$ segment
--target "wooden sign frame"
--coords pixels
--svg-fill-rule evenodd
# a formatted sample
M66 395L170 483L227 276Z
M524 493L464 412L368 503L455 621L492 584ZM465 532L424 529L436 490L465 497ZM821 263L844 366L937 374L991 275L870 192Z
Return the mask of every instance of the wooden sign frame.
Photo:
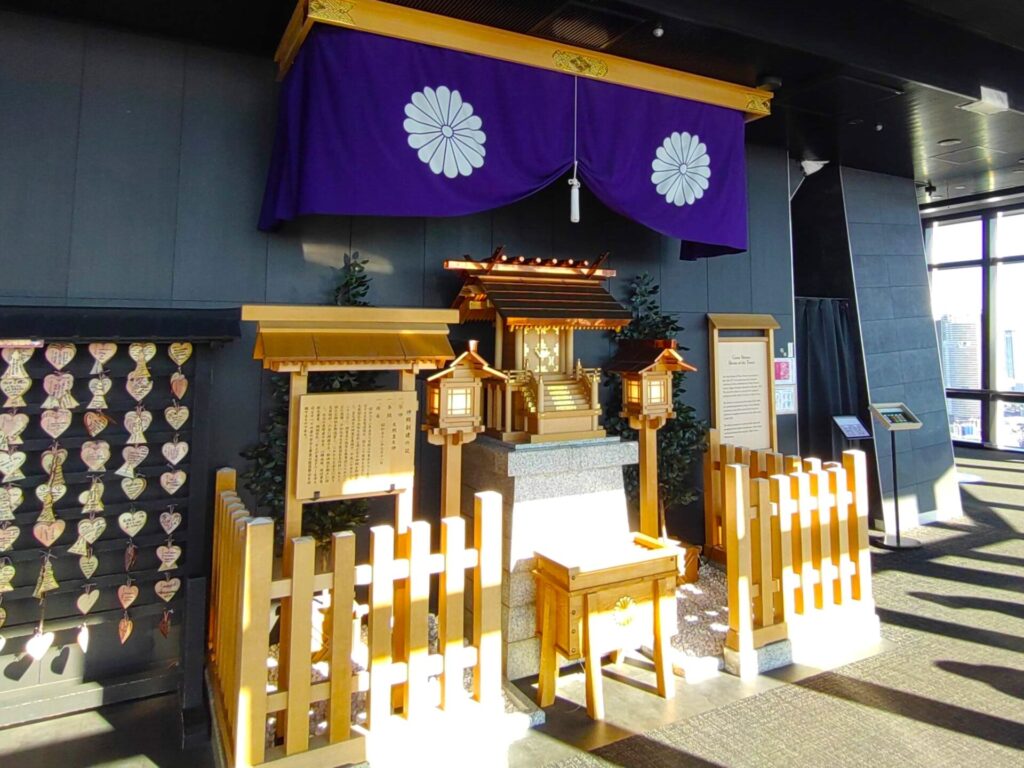
M748 448L778 450L778 436L774 386L774 331L782 327L773 316L764 314L730 314L708 313L710 381L711 425L722 433L724 425L720 424L721 398L719 389L720 345L725 344L752 343L764 345L765 368L764 372L767 389L768 445L747 445ZM732 438L727 440L723 433L723 442L742 445L742 441Z

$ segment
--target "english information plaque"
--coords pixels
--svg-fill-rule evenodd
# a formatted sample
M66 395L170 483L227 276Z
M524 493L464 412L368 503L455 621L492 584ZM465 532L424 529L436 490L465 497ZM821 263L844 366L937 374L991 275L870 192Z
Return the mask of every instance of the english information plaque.
M374 495L405 487L413 473L417 407L415 391L308 394L300 398L298 433L297 497L304 500L337 498L345 496Z

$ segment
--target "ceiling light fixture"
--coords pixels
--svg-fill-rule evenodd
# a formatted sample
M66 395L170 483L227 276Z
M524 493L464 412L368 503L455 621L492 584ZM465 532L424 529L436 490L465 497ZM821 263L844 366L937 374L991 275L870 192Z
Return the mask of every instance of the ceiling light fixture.
M966 189L966 185L955 185L954 188L956 190L962 190Z
M652 35L657 38L663 37L665 31L661 23L659 21L652 30Z
M937 145L943 147L960 145L962 143L962 139L958 138L948 138L937 141Z
M1006 92L984 86L981 86L981 97L978 101L969 102L957 105L957 108L977 114L986 115L993 115L1008 111L1008 97Z

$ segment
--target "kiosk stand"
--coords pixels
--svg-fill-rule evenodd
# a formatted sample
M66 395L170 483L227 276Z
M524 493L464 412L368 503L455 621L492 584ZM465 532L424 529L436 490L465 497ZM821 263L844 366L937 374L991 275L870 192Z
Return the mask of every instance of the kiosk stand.
M888 550L914 549L921 547L921 542L913 538L901 537L901 528L899 512L899 501L897 463L896 433L900 431L920 429L923 424L904 403L885 403L870 405L872 412L886 430L890 432L895 524L895 537L886 532L883 539L875 545Z

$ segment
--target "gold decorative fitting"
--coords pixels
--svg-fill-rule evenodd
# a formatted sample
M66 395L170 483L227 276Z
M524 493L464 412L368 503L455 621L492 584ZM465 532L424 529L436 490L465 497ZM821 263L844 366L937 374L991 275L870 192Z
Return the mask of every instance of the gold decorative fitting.
M356 24L350 14L356 3L343 0L310 0L309 5L308 16L313 20L352 25Z
M552 60L557 68L566 71L594 77L603 77L607 75L608 67L606 62L595 57L591 57L580 53L557 50L552 54Z
M616 624L624 627L629 625L634 621L636 610L636 603L632 597L624 596L618 599L615 604L613 610L614 619Z
M746 111L762 114L770 114L770 99L762 97L753 96L749 98L746 107Z

